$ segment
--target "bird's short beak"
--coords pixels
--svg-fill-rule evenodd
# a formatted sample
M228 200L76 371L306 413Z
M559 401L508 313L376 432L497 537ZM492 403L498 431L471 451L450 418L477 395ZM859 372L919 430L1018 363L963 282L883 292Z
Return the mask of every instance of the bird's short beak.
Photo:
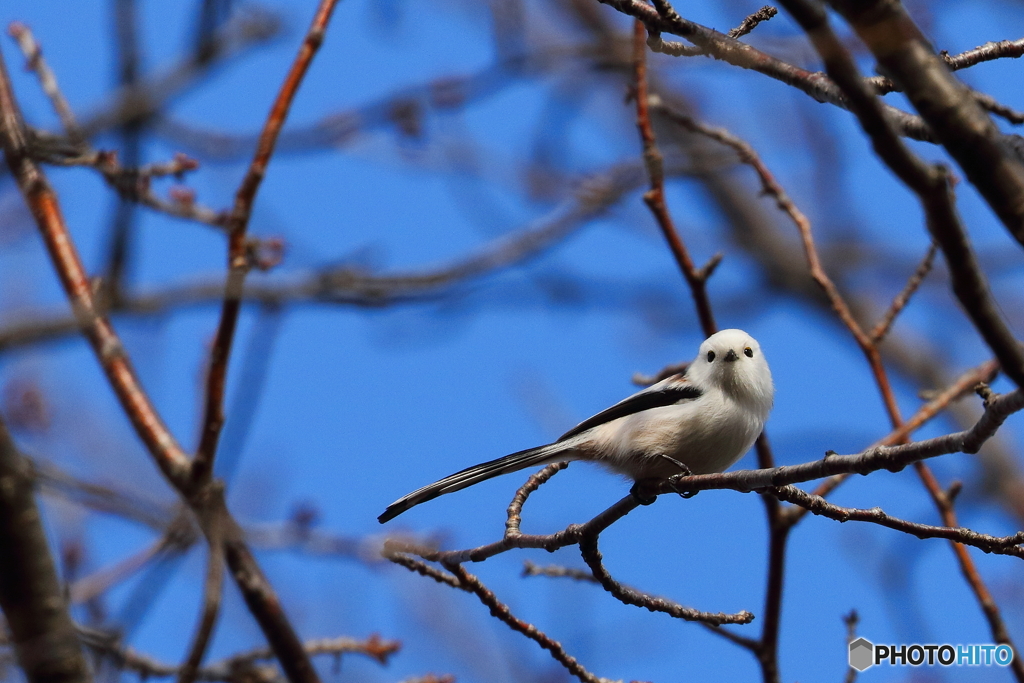
M724 358L724 361L729 362L733 362L738 360L738 356L734 350L730 349Z

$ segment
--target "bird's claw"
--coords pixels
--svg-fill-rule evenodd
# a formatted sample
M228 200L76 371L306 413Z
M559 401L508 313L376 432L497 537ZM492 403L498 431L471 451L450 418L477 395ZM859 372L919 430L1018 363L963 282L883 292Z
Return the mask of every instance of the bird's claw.
M689 470L687 473L674 475L668 478L667 480L669 487L673 491L685 499L689 499L697 495L698 491L680 490L679 485L680 480L685 477L691 476Z
M635 482L630 489L631 496L641 505L652 505L658 496L650 491L650 480L641 480Z
M659 457L670 462L680 470L680 472L667 478L667 481L671 489L682 497L688 499L696 495L697 491L692 491L679 490L678 483L680 479L691 476L692 472L686 464L676 459L664 454L658 454Z

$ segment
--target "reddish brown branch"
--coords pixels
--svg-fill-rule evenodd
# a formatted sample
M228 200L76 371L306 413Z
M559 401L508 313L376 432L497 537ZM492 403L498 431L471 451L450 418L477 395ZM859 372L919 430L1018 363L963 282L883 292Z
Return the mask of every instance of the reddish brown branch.
M900 4L834 2L933 127L948 150L957 159L1013 235L1024 244L1024 167L995 142L999 132L944 66L937 67L926 41ZM851 101L851 108L872 140L877 153L921 199L933 238L942 248L950 268L954 291L1010 377L1020 386L1024 377L1024 353L996 308L956 210L946 169L927 165L906 148L896 134L877 97L865 85L850 55L832 31L822 6L805 0L782 0L809 37L826 65L827 71ZM953 541L953 548L966 580L977 599L998 642L1010 644L1007 630L966 548ZM951 505L925 464L915 461L915 469L942 515L945 526L957 526ZM894 402L889 412L895 429L903 425ZM1018 680L1024 681L1024 663L1013 669ZM875 372L880 385L884 375Z
M35 219L80 327L90 343L106 375L133 425L167 478L179 486L184 480L188 466L188 458L169 432L150 402L129 362L120 340L110 324L99 312L93 287L66 227L56 196L42 172L28 155L21 115L13 96L5 66L0 62L0 123L6 161Z
M913 295L931 270L937 250L937 246L933 242L928 248L924 257L907 282L904 288L893 300L890 306L871 332L869 337L872 343L876 345L882 341L888 333L896 318L905 307Z
M759 177L764 193L772 197L778 206L792 221L800 234L811 276L825 294L838 317L850 332L866 357L871 367L893 424L897 427L901 420L897 402L875 342L862 328L834 283L823 268L814 240L810 222L781 186L753 148L749 144L725 130L706 126L665 106L660 106L660 110L668 118L690 131L704 135L735 150L741 162L752 167Z
M706 291L706 282L714 267L710 265L702 270L696 267L676 229L665 200L663 159L657 144L649 113L649 101L646 65L646 28L638 19L634 24L633 60L637 114L637 125L642 140L644 162L650 179L650 190L644 194L643 199L653 215L667 242L680 270L690 289L705 336L710 336L718 330Z
M920 408L898 428L874 444L874 446L885 446L905 442L911 434L944 410L953 402L968 394L981 382L990 382L998 372L998 362L988 361L963 373L959 378ZM838 475L828 479L814 491L813 495L825 497L850 475ZM795 514L802 515L804 510L796 510Z
M22 117L13 96L4 63L0 58L0 136L7 163L36 222L73 310L126 414L141 439L167 479L187 501L203 522L209 495L216 495L207 487L194 487L188 458L162 421L138 380L119 338L98 305L94 291L63 218L57 199L45 176L27 152ZM214 502L225 524L225 550L227 562L248 606L273 648L292 683L318 683L318 678L301 643L283 612L277 598L244 541L242 533L226 509L221 495Z
M228 272L220 320L211 353L206 387L204 415L199 446L192 464L191 477L196 481L204 481L210 478L224 418L223 406L228 362L241 305L245 277L251 265L246 242L246 234L253 204L293 100L311 63L323 40L327 24L338 0L321 0L306 36L272 107L258 141L254 157L236 193L234 205L226 224L229 237L228 252Z
M966 547L960 539L950 539L951 546L965 580L974 594L988 623L993 639L996 643L1009 645L1013 652L1017 651L1003 620L999 609L978 570ZM959 527L953 504L953 496L943 490L929 468L920 462L915 464L916 471L939 511L943 524L947 527L955 528ZM1018 682L1024 681L1024 662L1015 656L1010 668ZM1024 557L1022 552L1018 557Z

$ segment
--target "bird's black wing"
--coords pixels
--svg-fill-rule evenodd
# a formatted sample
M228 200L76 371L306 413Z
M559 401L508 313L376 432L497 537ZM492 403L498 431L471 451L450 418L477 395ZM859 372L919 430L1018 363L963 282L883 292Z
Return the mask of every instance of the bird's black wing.
M619 402L582 422L561 436L557 441L562 441L582 433L597 426L625 416L653 408L673 405L685 400L694 400L702 395L702 391L687 381L685 374L680 373L662 381Z

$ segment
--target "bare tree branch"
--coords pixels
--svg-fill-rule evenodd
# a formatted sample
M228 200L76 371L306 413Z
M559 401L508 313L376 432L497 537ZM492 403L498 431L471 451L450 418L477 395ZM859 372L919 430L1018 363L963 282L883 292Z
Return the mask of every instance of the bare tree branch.
M72 623L43 527L39 510L35 502L30 470L12 440L5 423L0 418L0 603L10 631L18 662L30 683L88 683L92 679Z

